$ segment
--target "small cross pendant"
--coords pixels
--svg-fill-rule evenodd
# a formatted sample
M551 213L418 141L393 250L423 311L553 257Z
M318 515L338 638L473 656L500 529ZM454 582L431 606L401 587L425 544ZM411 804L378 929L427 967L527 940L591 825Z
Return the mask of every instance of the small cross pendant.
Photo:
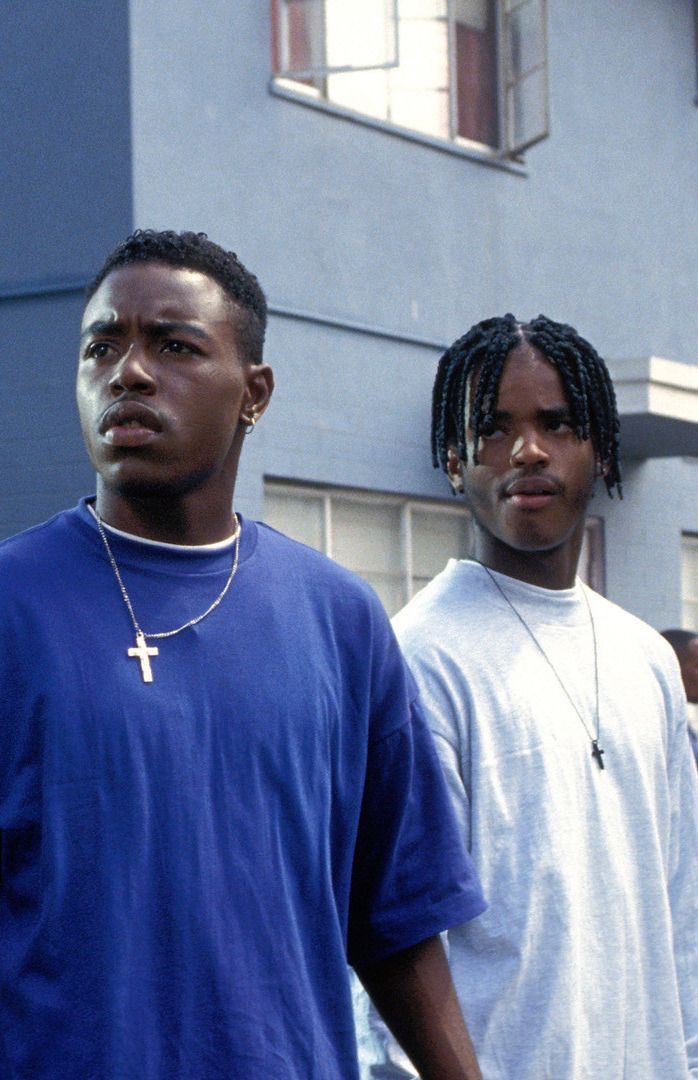
M599 746L597 739L592 739L592 755L596 760L600 769L604 769L605 767L601 756L606 752Z
M153 675L150 662L150 657L159 655L159 651L157 647L149 647L147 646L145 637L142 632L137 632L136 637L136 646L128 649L128 656L134 658L138 658L141 666L141 672L143 681L148 683L153 682Z

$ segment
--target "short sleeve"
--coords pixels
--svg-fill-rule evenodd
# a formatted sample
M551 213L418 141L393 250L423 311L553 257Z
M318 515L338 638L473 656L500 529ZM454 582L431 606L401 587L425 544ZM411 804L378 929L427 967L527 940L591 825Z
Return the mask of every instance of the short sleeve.
M474 867L460 837L435 749L417 697L410 702L408 720L370 745L352 879L347 957L353 966L375 961L477 916L486 906Z
M674 668L673 679L670 683L671 701L667 711L670 721L668 756L669 779L672 796L671 837L669 876L669 896L672 913L677 981L681 1002L690 1075L698 1075L698 926L696 920L696 867L698 863L698 779L693 756L687 735L685 698L679 676Z

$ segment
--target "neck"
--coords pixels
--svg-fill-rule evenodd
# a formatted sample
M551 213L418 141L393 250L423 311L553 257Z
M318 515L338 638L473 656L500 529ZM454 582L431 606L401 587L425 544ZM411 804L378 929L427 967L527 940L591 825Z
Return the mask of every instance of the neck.
M189 496L173 497L168 495L126 496L106 490L98 477L95 509L105 523L124 532L150 540L181 545L200 545L212 543L231 537L235 529L235 519L232 506L232 492L216 504L209 499L204 507L199 507Z
M557 548L545 551L521 551L509 547L495 537L477 530L473 552L473 557L491 570L536 586L553 590L569 589L574 586L581 547L582 534L574 543L568 542Z

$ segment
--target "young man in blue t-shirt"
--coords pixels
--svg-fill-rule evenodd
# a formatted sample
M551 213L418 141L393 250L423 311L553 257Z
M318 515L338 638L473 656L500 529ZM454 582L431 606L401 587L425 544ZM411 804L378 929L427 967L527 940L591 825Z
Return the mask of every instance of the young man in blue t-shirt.
M113 253L89 287L82 327L76 391L84 439L97 475L97 496L0 546L0 1074L20 1080L348 1080L358 1074L346 960L351 962L425 1078L471 1080L480 1076L437 934L482 912L480 887L459 840L426 725L385 616L371 589L327 559L232 510L242 441L267 409L274 381L261 356L267 305L255 277L203 234L138 232Z

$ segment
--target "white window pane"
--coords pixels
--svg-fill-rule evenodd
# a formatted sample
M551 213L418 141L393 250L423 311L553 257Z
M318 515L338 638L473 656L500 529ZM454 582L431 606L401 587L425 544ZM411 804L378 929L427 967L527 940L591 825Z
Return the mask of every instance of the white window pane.
M328 72L346 68L361 70L379 67L394 66L397 62L397 11L396 0L352 0L351 4L343 0L276 0L280 40L280 74L304 81L310 76L325 76Z
M399 5L399 14L400 20L415 19L429 19L446 18L448 10L448 4L447 0L400 0Z
M332 501L332 537L333 557L341 564L357 573L374 587L390 615L394 613L405 603L403 581L401 551L400 510L398 506L338 499Z
M405 604L407 600L402 581L394 576L370 574L361 575L374 589L382 603L389 617L395 615Z
M389 109L388 80L388 72L381 70L339 74L329 76L327 82L329 99L337 104L379 119L388 119Z
M448 77L448 32L445 1L421 0L400 6L400 62L398 67L385 71L334 74L328 78L328 98L334 102L367 115L426 133L448 138L450 133ZM342 11L352 10L351 5L344 4Z
M548 97L546 41L546 0L524 0L523 4L508 2L503 45L507 71L506 106L507 149L512 153L519 153L548 134Z
M409 87L415 89L445 89L448 85L448 32L445 20L415 20L402 23L400 33L400 65L392 74L392 86Z
M322 552L326 551L324 529L324 501L322 496L308 495L292 495L267 489L264 502L264 519L268 524L289 536Z
M605 544L603 519L595 516L591 516L586 519L577 571L579 577L587 584L600 594L605 595Z
M377 503L338 499L332 499L332 519L333 555L338 561L362 574L371 573L400 573L400 512L398 507Z
M456 514L412 509L410 514L411 528L413 589L421 587L443 570L449 558L464 558L468 555L470 534L470 518L465 512Z
M450 135L448 75L448 31L446 19L402 19L400 30L400 66L390 73L389 83L390 89L389 119L393 122L412 129L446 138Z
M397 61L395 7L393 0L326 0L326 23L327 62L329 67L343 67L364 68L381 65L393 64Z
M445 138L449 137L449 104L447 91L427 91L400 90L392 92L390 120L413 130Z
M526 73L532 68L544 62L544 41L539 3L527 2L512 11L509 18L509 68L510 76L515 79Z
M547 132L547 78L545 70L541 69L522 79L508 90L509 149L513 152L519 152L545 136Z

